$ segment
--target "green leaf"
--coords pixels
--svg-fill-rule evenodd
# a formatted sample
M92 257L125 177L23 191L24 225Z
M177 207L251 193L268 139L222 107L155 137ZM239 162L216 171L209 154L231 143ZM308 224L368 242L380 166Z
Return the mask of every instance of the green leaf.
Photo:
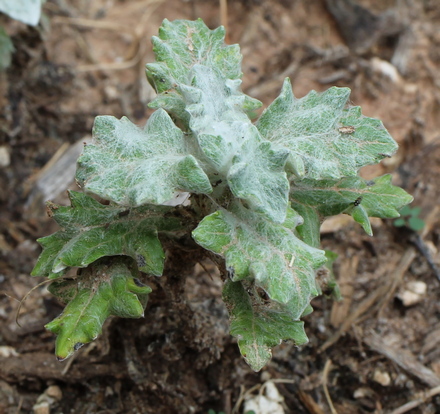
M152 39L156 62L162 62L168 69L171 75L175 81L185 84L187 81L187 75L194 65L201 65L217 68L225 78L233 79L237 79L241 77L241 56L238 45L229 46L224 44L225 32L224 27L221 26L214 30L210 30L201 19L194 21L182 20L178 20L171 22L165 19L162 24L159 30L159 37L153 36ZM161 83L159 81L158 86L158 91L161 92L160 87Z
M391 175L385 175L368 181L360 177L348 177L337 180L316 180L306 179L294 181L291 190L290 195L293 207L299 211L301 206L308 209L313 208L319 216L323 218L343 213L349 214L364 227L367 233L372 233L368 217L392 218L399 217L399 210L405 205L411 202L413 198L402 189L391 184Z
M300 215L303 218L304 222L296 228L299 238L306 243L312 247L319 248L321 242L320 238L320 234L321 218L315 208L311 206L293 202L292 205L294 208Z
M12 42L10 38L4 30L4 28L0 26L0 71L2 71L6 69L10 66L11 62L11 55L14 50L14 48Z
M138 206L149 203L160 204L171 199L175 191L179 190L197 193L210 193L212 188L208 178L196 159L188 153L187 144L181 130L175 126L168 114L162 110L158 110L151 116L144 129L139 128L124 117L120 120L110 116L101 116L96 118L93 132L95 144L86 146L83 154L78 160L77 180L86 190L103 198L125 206Z
M244 144L239 154L235 156L227 178L232 193L238 198L246 201L248 205L255 211L261 213L274 222L281 223L285 220L287 211L288 203L289 184L284 170L284 166L288 153L287 155L286 151L274 149L270 142L264 141L258 144L250 140ZM260 161L255 162L256 158Z
M250 294L246 291L241 282L228 281L224 286L223 297L229 312L231 321L230 334L238 339L239 348L242 355L253 370L258 371L268 363L272 355L271 348L280 344L282 340L293 340L296 345L302 345L308 341L302 322L295 319L286 307L273 302L269 303L258 296L257 292L253 288Z
M418 231L422 230L425 226L425 221L417 217L410 217L408 221L408 224L410 228L414 231Z
M276 148L268 141L264 141L258 131L251 123L245 113L239 109L242 95L238 90L238 84L234 82L226 82L211 69L201 66L194 66L193 71L193 86L184 88L184 95L188 103L187 110L190 115L190 126L207 161L220 179L226 179L234 196L246 200L249 207L264 214L270 219L277 222L283 222L286 215L289 185L284 168L288 155L288 150Z
M334 272L334 263L338 256L335 252L329 250L325 250L325 254L328 261L325 263L325 267L328 271L328 277L325 281L324 286L320 286L326 295L331 296L334 300L338 301L342 300L342 297L339 286L336 279Z
M216 212L204 218L193 232L193 236L197 243L205 248L223 256L226 261L226 266L233 281L245 280L254 282L256 286L263 289L271 299L279 303L288 304L293 318L298 319L313 297L317 295L314 270L327 261L323 251L311 247L297 238L292 230L302 221L300 216L290 208L286 221L282 225L266 220L259 215L237 205L232 207L234 212L222 210Z
M211 31L200 20L195 22L179 21L171 23L166 20L160 31L160 38L154 38L153 42L158 63L147 66L147 75L160 95L154 107L162 107L173 113L177 120L190 128L196 141L194 150L209 167L207 171L222 181L227 180L232 193L237 197L246 201L248 206L277 222L284 222L288 199L288 183L284 168L289 153L286 149L276 148L264 141L249 120L246 111L253 110L260 104L245 96L240 89L241 79L240 65L241 57L238 47L224 46L224 29Z
M406 225L406 222L404 218L399 218L395 220L393 224L394 224L395 227L402 227Z
M322 93L312 91L300 100L294 97L289 79L286 79L280 95L265 111L259 120L257 126L263 137L289 150L294 158L299 156L303 161L305 168L305 177L317 180L324 179L338 179L342 177L355 176L361 167L379 162L383 158L391 156L397 150L397 145L379 120L362 116L360 107L353 107L345 109L350 92L349 88L341 88L333 87Z
M119 261L113 260L110 265L103 261L95 263L83 271L77 280L55 282L52 291L56 293L61 288L66 288L66 282L70 287L70 296L68 304L61 315L46 325L46 329L56 334L56 355L59 360L64 360L70 356L83 345L92 341L101 333L103 323L111 315L127 318L139 318L144 316L144 309L148 295L152 290L147 286L142 286L136 279L138 275L133 262L133 266L127 265L127 260L120 259Z
M104 256L127 255L137 261L140 270L150 274L161 275L163 270L164 253L157 235L158 231L170 231L183 228L180 221L172 216L164 217L166 213L171 211L171 207L159 206L147 206L130 209L120 206L105 206L85 194L76 192L69 192L72 207L63 207L48 203L48 212L63 229L51 235L37 240L44 248L31 274L35 276L43 276L56 279L66 273L69 267L85 267L96 260Z
M41 0L0 0L0 11L8 15L14 19L18 20L29 25L33 26L37 25L40 19L42 5L43 1Z
M178 20L171 22L165 19L159 31L159 37L152 37L153 48L156 58L156 63L146 65L147 78L160 95L149 105L154 108L164 108L175 115L181 120L187 118L184 110L185 104L182 99L180 86L184 85L191 86L189 74L195 66L203 66L214 69L223 79L237 80L241 79L241 62L242 58L238 45L228 45L224 44L225 31L223 26L211 31L200 18L196 21ZM242 108L245 112L251 112L262 105L259 101L243 95Z
M189 117L186 111L186 99L184 95L185 86L192 86L191 79L195 68L202 66L215 72L223 81L223 86L228 79L237 89L241 82L241 62L242 58L238 45L228 45L224 43L225 32L223 26L211 31L200 19L195 21L178 20L171 22L165 19L159 31L159 37L153 37L153 48L156 58L156 63L148 64L146 68L147 78L159 95L149 106L153 108L163 108L172 114L187 128L189 123ZM244 113L252 114L262 103L245 95L240 92L240 102L236 102ZM221 88L217 91L221 94Z

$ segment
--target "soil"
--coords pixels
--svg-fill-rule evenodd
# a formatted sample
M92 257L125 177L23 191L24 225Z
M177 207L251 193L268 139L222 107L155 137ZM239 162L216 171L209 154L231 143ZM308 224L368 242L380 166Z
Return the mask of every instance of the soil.
M440 303L439 299L440 224L440 3L435 0L414 1L334 0L229 0L228 5L228 42L240 44L243 55L243 90L266 105L279 94L283 78L289 75L297 98L313 89L321 91L333 85L352 88L351 103L362 106L365 115L380 118L401 147L396 156L361 172L367 178L387 173L416 198L413 205L419 206L426 226L420 233L394 226L392 220L373 220L374 237L367 236L346 216L325 221L322 231L323 246L340 254L334 269L344 298L341 303L322 296L313 301L314 312L304 319L310 342L299 349L286 342L275 348L271 363L259 373L253 372L240 357L235 340L228 335L227 312L221 300L222 281L212 261L181 250L168 251L166 275L152 282L153 291L144 320L109 319L101 336L64 363L55 361L53 335L43 329L63 308L30 273L41 248L35 240L58 229L45 214L44 200L67 204L65 189L73 187L74 160L89 137L95 115L125 116L142 125L151 113L146 104L155 96L144 75L144 64L153 61L150 39L163 20L202 18L212 29L223 22L217 0L48 0L44 6L44 17L36 29L2 16L0 22L11 36L15 47L12 65L0 78L0 413L172 413L243 412L243 401L264 393L275 384L285 413L412 413L440 413ZM34 288L20 309L19 326L16 322L18 301Z

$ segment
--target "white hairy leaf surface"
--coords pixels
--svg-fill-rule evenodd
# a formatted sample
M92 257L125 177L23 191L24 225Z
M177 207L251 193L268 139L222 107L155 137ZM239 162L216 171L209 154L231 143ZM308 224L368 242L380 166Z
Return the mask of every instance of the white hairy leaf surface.
M260 215L237 205L232 211L218 211L204 218L193 232L194 239L203 247L225 257L226 267L233 281L247 280L264 290L270 299L277 302L289 305L290 313L294 319L298 319L309 304L311 298L317 295L314 271L326 261L324 251L312 247L301 241L294 233L295 227L302 223L302 218L293 210L289 208L287 220L282 224L277 224L265 219Z
M0 0L0 11L8 15L12 18L33 26L36 26L40 20L42 4L43 0Z
M182 131L176 127L167 113L163 110L159 110L152 115L144 128L139 128L124 117L120 120L110 116L96 117L93 133L94 143L86 146L82 155L78 161L77 180L84 189L103 198L125 206L137 206L149 203L160 204L171 199L175 191L179 190L197 193L210 193L212 188L207 176L194 156L188 154L187 145Z
M333 87L322 93L312 92L298 100L293 94L290 80L286 78L280 95L265 111L259 120L257 126L263 137L290 151L291 155L297 163L299 158L304 165L304 177L314 179L335 179L357 175L360 168L364 166L377 163L384 158L392 155L397 149L397 145L384 127L381 121L363 116L359 107L346 108L350 92L350 88L343 88Z

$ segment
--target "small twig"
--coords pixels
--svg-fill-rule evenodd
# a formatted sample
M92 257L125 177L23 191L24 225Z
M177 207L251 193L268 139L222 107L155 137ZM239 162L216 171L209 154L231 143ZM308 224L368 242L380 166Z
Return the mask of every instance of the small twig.
M421 397L415 399L409 402L390 412L389 414L403 414L427 402L428 400L437 395L440 394L440 386L437 386L424 393Z
M246 398L247 396L251 394L262 386L261 384L257 384L252 387L246 391L244 391L244 387L241 387L239 397L231 413L232 414L237 414L242 403Z
M228 22L228 17L227 0L220 0L220 19L221 25L223 25L225 29L226 33L225 39L226 43L229 43L229 39Z
M211 273L207 268L202 262L198 261L197 263L201 266L204 271L208 274L211 280L215 280L214 279Z
M324 412L322 409L311 396L304 391L299 389L298 394L299 398L310 414L324 414Z
M417 357L408 350L400 348L394 344L389 344L377 334L373 331L364 336L364 341L371 349L388 358L406 371L416 377L422 382L432 387L436 387L440 386L440 377L430 369L418 361Z
M410 240L416 247L426 260L429 266L433 272L436 278L440 281L440 269L436 264L434 261L430 252L424 241L420 235L416 233L414 233L414 234L410 239Z
M328 359L324 367L323 373L322 376L322 382L324 393L326 398L332 414L337 414L337 412L333 405L333 403L330 394L328 390L327 383L328 375L331 369L332 365L332 363L330 359Z
M434 226L440 219L440 205L436 205L431 211L425 218L425 225L421 233L421 236L423 240L432 230Z
M78 354L78 352L77 352L73 354L66 363L66 364L61 373L62 376L65 376L69 370L76 358Z
M416 256L416 252L413 248L409 248L405 253L392 274L391 280L391 284L387 290L385 295L380 302L379 313L380 314L386 305L391 299L394 295L395 292L401 283L403 279L404 275L412 263Z
M2 294L9 298L14 300L18 302L20 302L20 300L11 295L4 291L0 291L0 294Z
M19 414L21 410L23 404L24 398L25 397L21 396L19 402L19 403L16 410L16 414Z
M18 308L16 312L16 316L15 320L17 325L21 328L22 327L19 322L18 320L19 318L19 314L22 306L24 302L31 293L36 289L41 286L46 284L51 283L55 280L51 279L49 279L38 284L26 293L26 294L21 300L19 304Z

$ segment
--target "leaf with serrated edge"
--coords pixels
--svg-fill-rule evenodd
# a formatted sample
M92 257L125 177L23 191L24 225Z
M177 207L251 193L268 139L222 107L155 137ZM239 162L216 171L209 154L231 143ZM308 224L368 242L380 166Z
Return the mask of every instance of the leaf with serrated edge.
M83 155L78 159L77 179L82 187L86 190L103 198L125 206L138 206L149 203L160 204L171 199L175 191L179 190L197 193L210 193L212 189L208 177L193 156L189 154L182 130L176 127L167 113L163 110L158 110L151 116L144 129L139 128L124 117L120 120L110 116L101 116L96 118L93 132L94 144L85 146Z
M188 120L184 109L185 105L179 88L184 85L191 86L189 74L195 65L214 69L223 79L237 80L241 78L241 62L242 58L238 45L228 45L224 44L225 32L223 26L211 31L201 19L194 21L178 20L171 22L165 19L159 31L159 37L152 37L156 63L146 65L147 78L159 95L149 106L155 108L164 108L186 124ZM261 102L242 94L241 108L246 112L251 112L261 106Z
M367 217L392 218L399 217L399 212L402 207L412 201L413 197L400 188L391 184L392 175L385 175L371 180L366 180L360 177L348 177L337 180L313 180L307 179L294 181L291 188L290 197L294 207L299 210L298 206L303 206L304 209L311 208L322 218L344 213L352 215L364 228L367 233L371 234L371 228Z
M326 259L323 251L311 247L296 237L292 230L303 221L298 214L289 208L286 220L282 225L271 222L243 207L235 206L232 212L220 210L204 218L193 232L193 236L197 243L205 248L223 256L233 281L246 280L253 281L268 294L269 298L280 303L288 304L293 318L298 319L313 297L317 294L314 269L325 263Z
M56 355L59 360L64 360L70 356L83 345L94 340L101 333L103 323L111 315L127 318L138 318L143 317L146 297L152 290L147 286L140 286L134 282L138 272L127 266L127 260L121 259L119 261L113 260L110 266L104 262L95 263L82 272L75 296L71 299L61 315L44 327L57 335L56 344Z
M276 148L272 143L263 140L257 129L251 123L246 115L237 108L236 102L240 95L237 89L237 83L226 82L209 68L196 65L193 69L193 86L184 88L184 94L187 101L191 103L187 108L190 115L190 125L206 158L221 179L226 177L230 188L235 197L245 200L248 206L272 220L280 223L284 221L287 207L289 185L284 168L289 152L282 148Z
M55 220L63 229L38 241L44 248L31 275L36 276L43 276L51 278L61 277L70 267L85 267L99 258L106 256L124 255L130 256L137 261L141 271L156 275L161 275L163 270L164 253L157 235L158 230L163 231L173 231L181 228L180 220L170 217L164 217L165 213L170 212L172 208L164 206L146 206L130 209L120 206L104 206L86 194L75 192L69 192L72 207L63 207L52 204L48 206Z
M247 362L254 371L258 371L268 363L272 355L271 348L280 344L282 340L293 340L296 346L302 345L308 341L302 322L295 319L285 307L275 303L269 304L258 297L255 291L250 296L240 282L227 281L223 291L223 297L229 312L231 321L230 334L238 339L238 345L241 353Z
M397 149L397 145L379 120L362 116L360 108L356 107L345 109L350 92L348 88L333 87L322 93L312 91L300 100L294 97L289 79L286 79L280 95L264 112L258 122L257 126L263 137L287 149L294 155L302 158L305 168L305 177L313 179L337 179L344 177L357 175L359 169L366 165L375 164L384 158L392 155Z

